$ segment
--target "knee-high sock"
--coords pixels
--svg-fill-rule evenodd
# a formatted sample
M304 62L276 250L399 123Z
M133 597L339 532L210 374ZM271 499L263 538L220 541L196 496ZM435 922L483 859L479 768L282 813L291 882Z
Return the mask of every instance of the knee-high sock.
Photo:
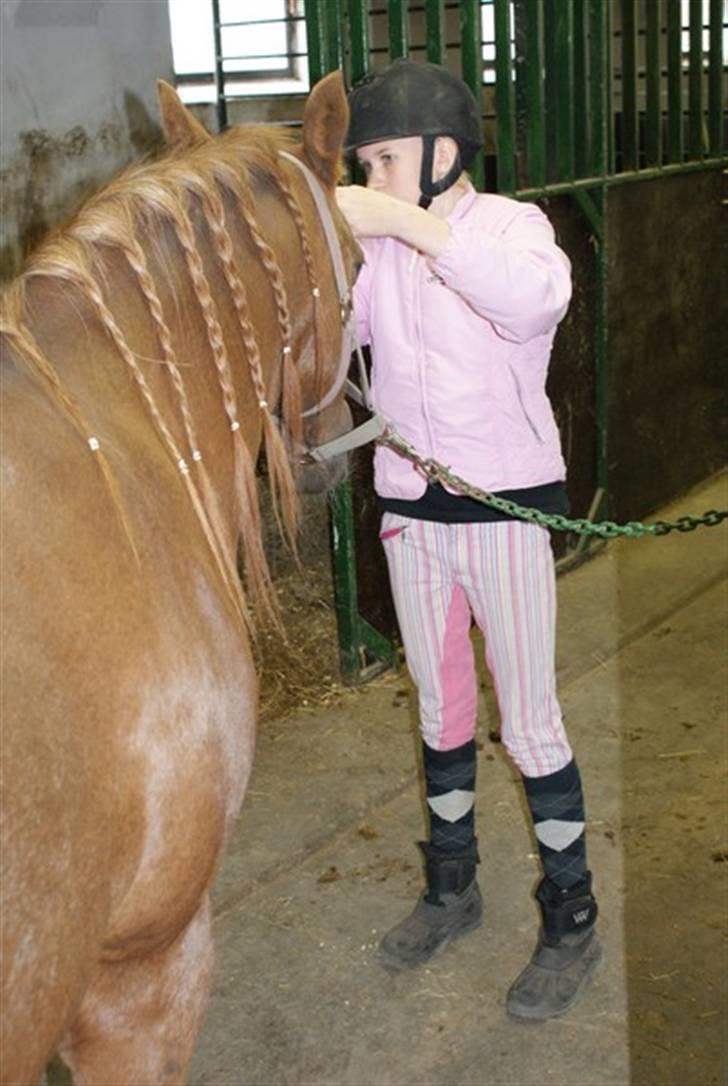
M423 753L427 801L430 817L430 841L436 847L444 851L458 852L467 848L474 841L474 803L476 768L476 743L472 740L456 748L445 751L436 751L423 742Z
M532 817L544 873L559 889L569 889L584 880L587 871L585 833L585 810L580 775L574 759L555 773L542 777L523 777L526 795Z

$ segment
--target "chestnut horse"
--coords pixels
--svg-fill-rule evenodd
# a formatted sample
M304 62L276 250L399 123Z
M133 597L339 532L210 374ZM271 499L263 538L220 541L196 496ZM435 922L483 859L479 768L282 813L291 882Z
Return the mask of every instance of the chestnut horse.
M42 244L3 298L2 600L3 666L2 769L2 1083L36 1085L50 1056L59 1051L79 1084L183 1083L207 999L213 965L208 890L225 841L240 808L253 757L257 693L249 641L256 600L271 608L272 591L262 548L254 466L262 447L281 524L294 533L296 495L289 453L302 440L329 439L349 425L340 366L348 358L341 290L308 177L333 216L339 271L350 285L359 253L332 200L348 116L342 81L337 72L315 86L305 107L302 147L273 129L235 129L210 138L166 84L159 85L163 123L170 149L159 161L131 167L88 201L72 221ZM242 589L235 556L240 541L247 587Z

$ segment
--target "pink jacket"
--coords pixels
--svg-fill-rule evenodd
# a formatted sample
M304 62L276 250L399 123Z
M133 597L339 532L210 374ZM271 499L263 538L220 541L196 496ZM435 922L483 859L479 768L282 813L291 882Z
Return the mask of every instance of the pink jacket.
M537 206L494 195L478 195L470 185L448 218L452 236L438 259L433 261L393 238L369 238L361 243L366 258L353 291L360 342L372 344L372 391L375 408L424 456L433 457L473 484L491 491L525 488L566 478L557 427L544 387L555 328L566 312L571 293L569 260L556 244L551 224ZM415 500L425 491L425 480L408 461L389 449L378 447L375 454L375 488L381 496Z

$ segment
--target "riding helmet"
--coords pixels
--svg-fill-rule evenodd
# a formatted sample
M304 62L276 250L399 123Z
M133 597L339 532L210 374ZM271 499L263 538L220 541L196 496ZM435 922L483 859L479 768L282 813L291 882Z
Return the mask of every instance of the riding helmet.
M468 167L483 144L479 107L472 92L464 82L444 67L430 63L418 63L403 58L397 60L379 74L364 79L354 87L349 97L351 117L346 146L347 151L381 140L415 136L451 136L459 145L462 168Z

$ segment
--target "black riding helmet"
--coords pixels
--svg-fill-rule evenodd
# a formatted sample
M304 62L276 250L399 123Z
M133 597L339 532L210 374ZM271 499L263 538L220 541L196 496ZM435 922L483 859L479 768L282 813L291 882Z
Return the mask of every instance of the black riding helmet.
M364 80L354 87L349 96L350 122L345 151L349 154L359 147L384 140L415 136L423 137L423 157L420 181L420 206L428 207L433 197L445 191L454 184L462 170L469 167L483 144L479 107L473 94L464 82L445 68L431 63L418 63L400 58L379 74ZM434 144L436 136L450 136L455 140L459 153L450 171L439 181L431 181Z

